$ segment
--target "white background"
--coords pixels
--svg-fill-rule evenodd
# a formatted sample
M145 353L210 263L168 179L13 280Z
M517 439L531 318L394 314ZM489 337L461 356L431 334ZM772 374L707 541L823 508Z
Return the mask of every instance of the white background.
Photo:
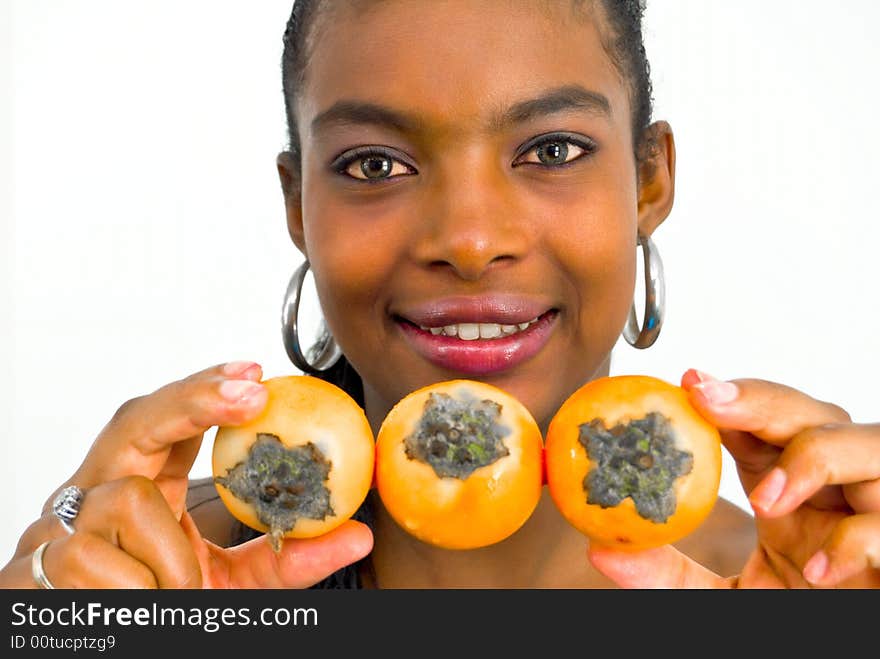
M280 298L300 257L287 236L274 157L286 145L279 61L290 0L243 2L156 0L146 3L87 0L0 0L0 366L0 427L2 488L6 514L0 533L0 565L48 495L80 462L92 440L122 402L214 363L240 358L260 361L268 377L293 372L279 340ZM646 44L653 71L657 117L672 122L678 147L677 196L672 215L654 236L666 264L668 317L657 345L639 352L622 342L615 351L612 373L647 373L675 382L692 365L723 378L759 377L780 381L846 407L857 421L880 421L875 376L880 367L876 337L880 321L876 290L880 221L876 209L880 133L876 125L879 4L873 2L652 0L646 18ZM723 474L722 495L747 508L729 460ZM192 475L209 474L209 440Z

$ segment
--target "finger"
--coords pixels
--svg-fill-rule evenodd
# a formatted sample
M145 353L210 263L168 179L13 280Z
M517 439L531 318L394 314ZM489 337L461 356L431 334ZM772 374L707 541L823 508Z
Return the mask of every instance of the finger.
M719 428L723 443L736 462L745 491L749 493L775 463L780 451L795 434L809 427L831 423L850 422L849 415L838 406L814 399L799 391L786 386L762 380L738 380L723 382L695 369L690 369L682 376L681 385L688 392L691 403L708 421Z
M880 588L880 512L851 516L840 521L822 547L806 564L803 571L804 577L812 584L826 587L847 585L864 588Z
M776 517L789 513L809 499L816 504L812 499L826 486L871 481L880 478L880 424L848 424L828 424L809 428L795 435L780 456L777 464L750 493L749 500L756 511L766 517ZM835 488L830 495L832 499L821 503L841 505L843 501L841 491Z
M859 513L880 512L880 478L872 481L844 485L842 489L844 497L850 506L854 511Z
M155 576L148 568L99 536L87 533L71 534L50 541L45 548L42 559L43 571L54 588L156 588ZM37 589L43 587L35 581L32 571L33 551L26 555L17 557L5 566L0 574L0 588L18 588Z
M373 536L368 526L353 520L348 520L335 529L319 537L304 539L284 539L280 554L275 554L266 537L260 537L238 546L224 549L208 544L213 562L210 575L214 587L249 588L304 588L312 585L336 571L363 558L372 550Z
M69 534L62 526L58 518L51 514L44 514L30 525L20 537L15 552L16 557L30 556L40 544L47 540L51 540L63 538Z
M172 508L176 516L182 515L185 509L185 505L189 484L188 476L200 449L203 437L200 433L199 435L193 437L174 444L170 450L165 463L158 474L152 479Z
M809 427L832 423L845 423L851 421L849 414L837 405L815 399L802 392L787 386L763 380L753 379L741 379L724 382L691 368L682 378L682 386L689 394L690 401L704 417L717 427L748 432L763 440L782 447L797 433Z
M158 481L186 477L198 452L202 434L211 426L242 424L256 416L267 403L267 391L258 381L262 374L260 366L252 362L232 362L207 369L181 380L164 386L148 395L133 399L122 405L94 443L84 463L70 481L84 488L130 475L141 475Z
M53 542L61 542L82 534L99 536L148 568L159 588L201 588L201 570L189 540L164 497L153 482L143 477L133 476L97 486L87 490L79 513L73 522L74 534L64 537L57 520L51 512L41 518L28 535L29 543L38 538L56 538Z
M149 567L155 575L159 588L201 588L201 571L188 539L163 495L152 481L146 478L133 476L107 484L108 494L104 495L102 486L86 494L78 521L87 528L104 520L101 528L106 538ZM88 505L90 497L93 504L97 502L90 511Z
M774 556L764 547L759 544L751 553L737 581L736 588L763 589L779 589L789 587L807 587L805 583L801 585L798 581L803 582L803 576L788 562L783 560L778 562L773 560Z
M266 390L257 380L261 373L259 365L251 363L234 362L213 367L162 387L148 395L133 399L122 406L102 432L95 448L112 451L116 459L112 468L125 471L102 474L105 480L132 473L124 458L128 457L138 461L136 467L140 467L141 457L162 454L163 467L166 457L165 452L174 444L200 435L214 425L241 423L252 418L266 400ZM178 467L175 475L184 476L188 473L189 464L184 463L184 469ZM119 449L135 449L127 455L118 456Z
M158 584L155 575L151 569L118 547L99 535L89 532L78 532L73 534L51 541L43 553L43 569L46 576L55 588L156 588Z
M595 568L622 588L649 589L678 588L702 589L709 588L731 588L736 583L734 578L723 578L700 565L670 545L638 552L627 552L615 550L592 544L588 551L588 557Z
M782 452L781 448L768 443L745 431L719 429L723 445L734 459L738 473L746 494L750 493L757 484L776 463Z

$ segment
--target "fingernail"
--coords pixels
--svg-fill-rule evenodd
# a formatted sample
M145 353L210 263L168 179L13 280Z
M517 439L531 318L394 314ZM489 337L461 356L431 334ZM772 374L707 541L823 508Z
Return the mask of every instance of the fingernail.
M263 385L251 381L243 380L228 380L221 383L219 390L220 395L227 401L235 403L245 403L252 399L258 394L264 390Z
M699 383L707 382L712 381L718 381L715 377L706 373L696 369L693 369L694 374L697 376Z
M785 473L781 468L776 467L768 474L752 492L749 496L749 500L753 507L759 508L763 511L769 511L780 497L785 487L787 478Z
M706 398L708 402L714 405L721 405L729 403L733 401L738 397L739 391L737 387L734 383L725 381L720 381L713 379L698 382L692 388L698 391Z
M232 377L237 376L258 365L252 361L233 361L225 364L222 369L222 373L226 376Z
M805 579L811 583L816 583L820 582L828 571L829 560L827 555L824 551L820 550L808 560L803 569L803 575Z

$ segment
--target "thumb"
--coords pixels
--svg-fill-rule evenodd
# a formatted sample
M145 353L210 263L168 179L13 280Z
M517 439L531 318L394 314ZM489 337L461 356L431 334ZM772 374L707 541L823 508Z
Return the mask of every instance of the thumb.
M260 537L238 546L223 550L231 588L307 588L336 571L363 558L372 550L373 537L368 525L352 520L348 520L337 528L319 537L300 539L284 539L280 553L276 554L272 549L267 537Z
M369 526L354 520L348 520L328 533L314 538L294 539L284 538L280 553L274 553L267 536L261 536L235 547L223 548L201 538L187 514L181 521L196 550L206 587L242 589L263 588L307 588L336 571L365 557L372 550L373 536Z
M615 550L595 544L590 546L588 553L589 560L598 571L621 587L630 589L713 588L732 588L736 579L725 579L697 563L670 545L636 552Z

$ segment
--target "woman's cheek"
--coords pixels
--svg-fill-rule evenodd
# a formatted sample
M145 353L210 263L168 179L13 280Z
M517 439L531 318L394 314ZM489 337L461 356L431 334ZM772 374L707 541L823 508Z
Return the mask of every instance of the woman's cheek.
M567 277L570 286L569 297L574 303L582 339L595 348L597 342L610 350L624 325L632 303L636 272L636 223L625 216L619 208L603 212L601 218L594 217L597 212L584 214L583 226L576 232L574 226L566 233L574 238L568 241L560 241L557 250L559 261L569 273Z
M358 315L352 312L373 304L384 287L384 282L391 276L397 248L391 241L381 239L388 232L380 228L381 220L370 216L366 211L354 213L351 209L337 210L330 208L313 223L314 227L307 237L308 251L320 301L328 323L333 330L343 331L342 324L357 321Z

